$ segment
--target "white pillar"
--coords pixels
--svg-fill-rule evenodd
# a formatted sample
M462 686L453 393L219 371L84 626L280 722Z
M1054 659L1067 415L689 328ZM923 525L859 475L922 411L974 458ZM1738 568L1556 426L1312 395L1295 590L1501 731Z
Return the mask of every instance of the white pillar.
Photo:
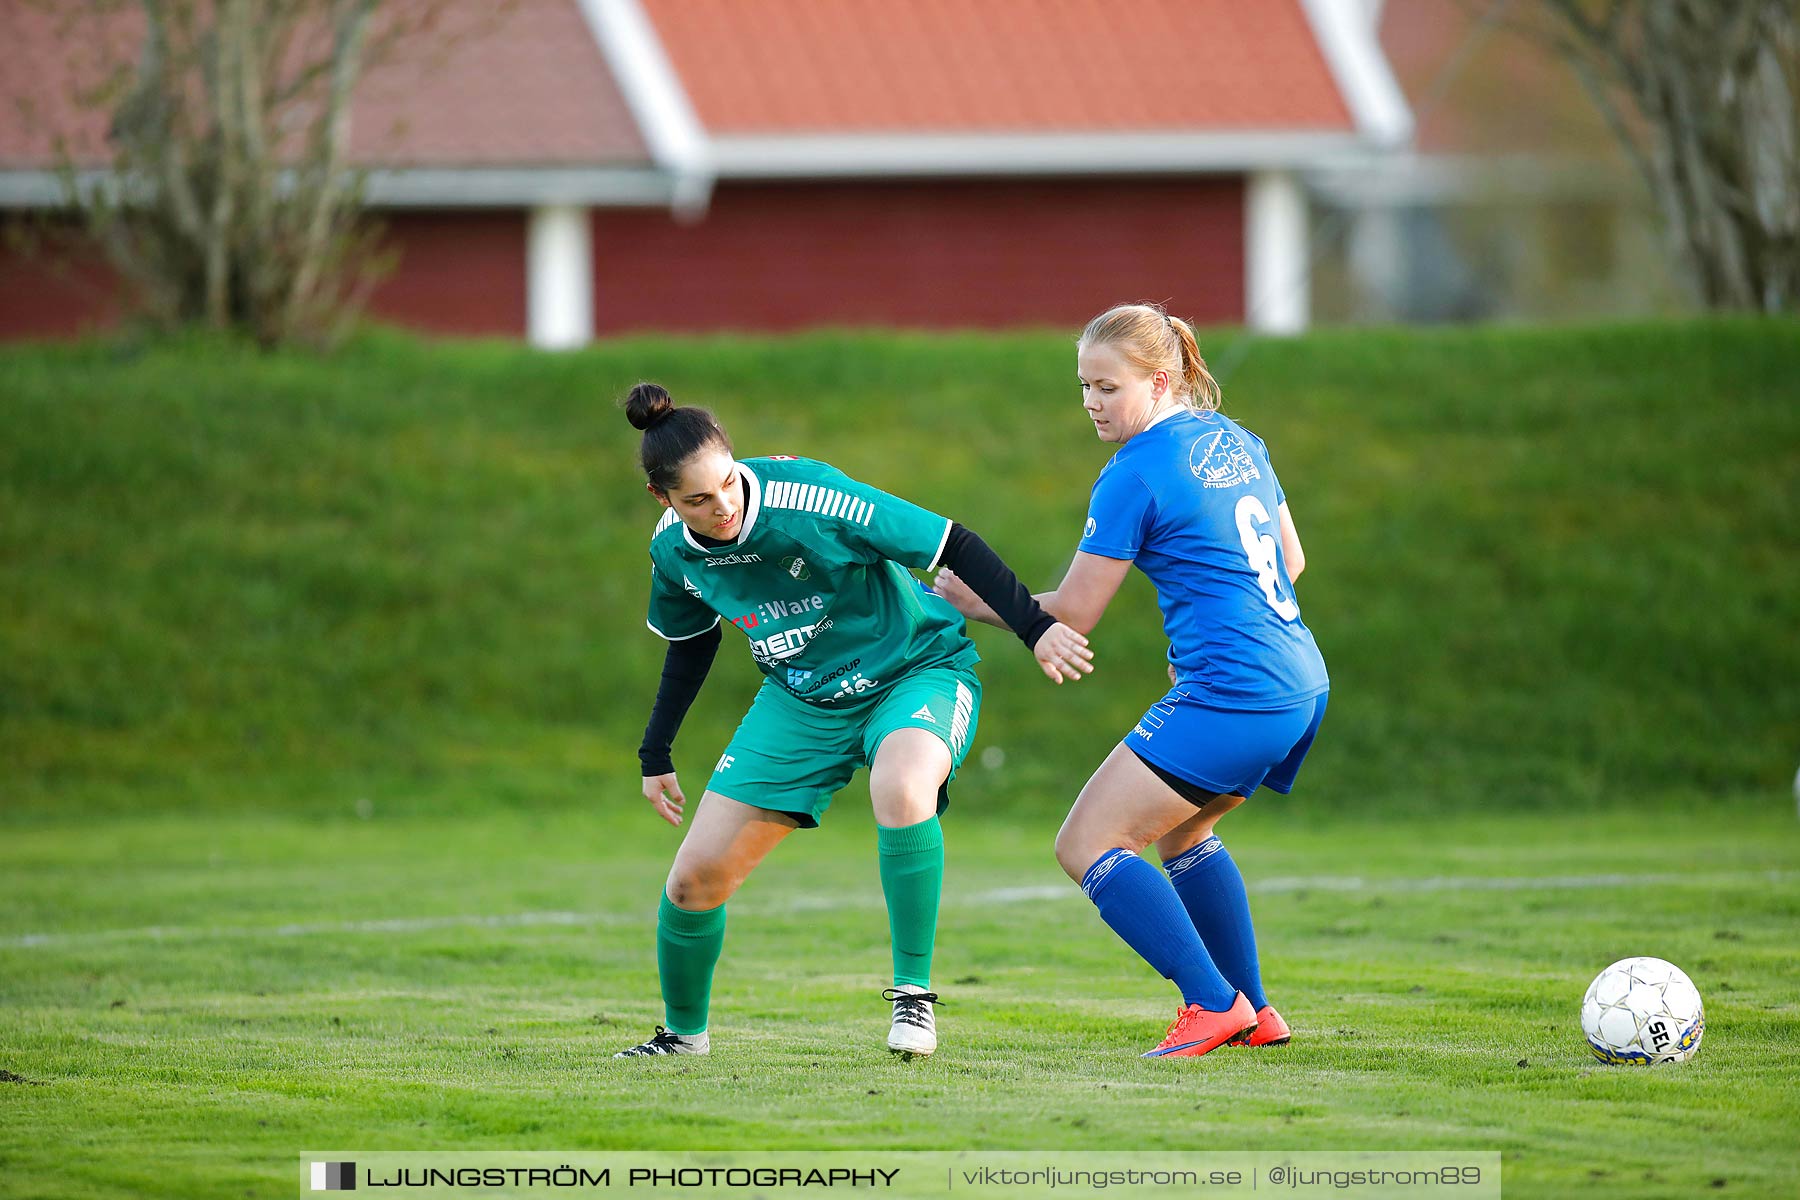
M567 349L587 345L594 336L593 290L594 269L589 208L576 205L544 205L531 210L527 225L527 332L530 345L545 349Z
M1305 331L1310 319L1310 265L1308 255L1308 219L1306 197L1295 175L1278 170L1253 173L1248 179L1245 208L1246 325L1262 333L1289 334Z

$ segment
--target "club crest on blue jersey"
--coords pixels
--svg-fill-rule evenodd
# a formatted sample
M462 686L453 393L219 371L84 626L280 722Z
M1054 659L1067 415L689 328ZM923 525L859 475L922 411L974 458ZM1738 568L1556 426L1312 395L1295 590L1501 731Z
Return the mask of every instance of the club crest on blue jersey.
M1227 428L1201 435L1190 448L1189 465L1192 474L1207 488L1235 487L1260 478L1261 474L1249 451L1235 433Z

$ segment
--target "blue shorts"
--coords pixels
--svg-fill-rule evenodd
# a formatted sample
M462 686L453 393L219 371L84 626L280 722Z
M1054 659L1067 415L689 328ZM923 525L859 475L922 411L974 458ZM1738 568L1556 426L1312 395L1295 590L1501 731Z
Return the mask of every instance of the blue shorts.
M1206 793L1251 795L1260 785L1284 794L1291 791L1301 765L1314 740L1327 707L1328 693L1283 708L1268 710L1235 710L1210 707L1192 698L1187 688L1178 685L1147 711L1124 740L1127 747L1161 775L1173 776ZM1195 799L1183 789L1176 790L1191 799Z

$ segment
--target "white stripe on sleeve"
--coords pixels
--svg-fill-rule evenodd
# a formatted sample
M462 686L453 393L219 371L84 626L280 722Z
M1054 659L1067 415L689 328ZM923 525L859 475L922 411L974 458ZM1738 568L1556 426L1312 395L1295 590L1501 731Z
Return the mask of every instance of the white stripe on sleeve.
M659 637L671 642L691 640L708 632L719 625L722 618L715 616L715 620L705 628L693 634L677 636L672 636L659 629L646 618L646 626Z
M929 565L925 570L934 572L940 564L953 523L947 518L945 528L938 547Z

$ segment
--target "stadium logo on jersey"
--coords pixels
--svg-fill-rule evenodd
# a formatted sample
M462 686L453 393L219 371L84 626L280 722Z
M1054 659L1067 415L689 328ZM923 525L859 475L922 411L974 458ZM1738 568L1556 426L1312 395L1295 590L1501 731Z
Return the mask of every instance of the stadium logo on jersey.
M793 556L782 559L780 564L783 570L796 580L803 581L810 578L810 570L803 557Z
M1190 449L1190 471L1207 488L1235 487L1260 478L1260 472L1241 440L1231 430L1221 430L1201 436Z
M788 687L793 690L798 690L811 678L814 671L789 668L786 673Z
M717 558L708 557L702 561L706 567L715 567L756 563L763 561L760 555L755 553L741 554L734 553L730 555Z

